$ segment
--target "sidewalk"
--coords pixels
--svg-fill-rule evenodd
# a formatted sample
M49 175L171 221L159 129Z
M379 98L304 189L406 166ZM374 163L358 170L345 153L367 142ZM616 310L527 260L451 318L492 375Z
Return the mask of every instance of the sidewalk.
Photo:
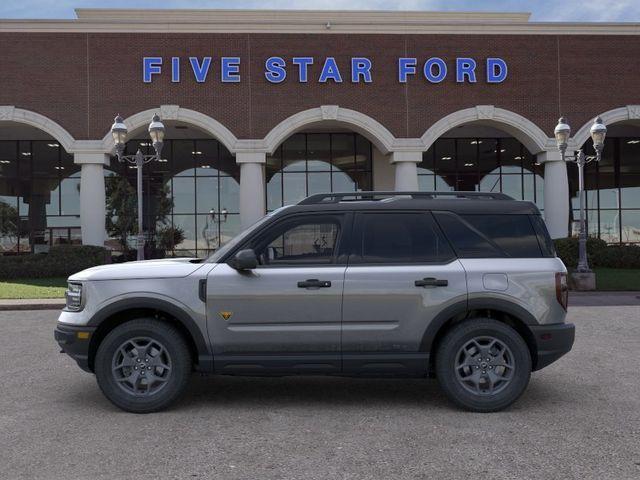
M575 292L571 291L569 298L569 307L594 306L640 306L640 291L636 292ZM63 308L65 304L65 299L0 299L0 311L33 310L59 310Z

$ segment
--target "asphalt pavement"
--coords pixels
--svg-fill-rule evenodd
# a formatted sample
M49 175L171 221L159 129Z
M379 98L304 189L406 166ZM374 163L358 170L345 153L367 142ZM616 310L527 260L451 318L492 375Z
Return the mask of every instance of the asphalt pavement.
M325 378L321 377L251 378L194 376L186 396L169 411L147 415L134 415L117 410L101 394L92 375L82 372L69 357L59 354L52 335L56 311L0 311L0 479L207 479L460 479L464 478L589 479L640 479L640 306L618 307L570 307L569 319L577 324L577 337L573 352L556 363L534 375L524 396L509 410L493 414L462 413L446 401L434 380Z

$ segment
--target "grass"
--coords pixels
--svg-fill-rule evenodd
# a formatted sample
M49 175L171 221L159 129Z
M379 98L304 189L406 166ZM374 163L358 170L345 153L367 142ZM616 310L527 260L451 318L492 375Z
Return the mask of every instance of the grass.
M594 270L596 274L596 288L600 291L640 291L640 269L623 269L601 268L595 268Z
M67 278L58 278L19 279L7 281L0 281L0 299L30 299L53 298L64 298L64 294L67 284Z
M66 278L58 278L19 279L8 281L0 281L0 299L33 299L56 298L64 298L64 293L67 286L67 282ZM625 269L595 268L596 276L597 290L604 291L640 291L640 269Z

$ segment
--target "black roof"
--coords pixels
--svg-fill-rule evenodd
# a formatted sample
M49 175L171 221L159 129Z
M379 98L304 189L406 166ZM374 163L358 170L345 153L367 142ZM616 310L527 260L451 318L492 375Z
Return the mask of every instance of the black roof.
M517 201L505 194L499 193L467 192L349 192L347 193L333 193L317 194L306 198L297 204L286 208L286 213L320 211L383 211L406 210L448 211L461 214L540 214L536 205L528 201Z

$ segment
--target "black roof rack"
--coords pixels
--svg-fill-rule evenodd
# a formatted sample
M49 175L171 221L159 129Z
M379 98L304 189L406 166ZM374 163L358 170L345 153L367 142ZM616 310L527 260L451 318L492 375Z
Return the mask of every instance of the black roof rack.
M451 191L443 192L412 192L390 191L360 191L358 192L332 193L322 193L312 195L300 201L297 205L305 205L329 203L337 203L346 199L350 199L350 201L375 200L392 197L410 197L413 199L434 199L438 197L444 197L465 199L504 200L512 200L514 199L503 193L485 192Z

